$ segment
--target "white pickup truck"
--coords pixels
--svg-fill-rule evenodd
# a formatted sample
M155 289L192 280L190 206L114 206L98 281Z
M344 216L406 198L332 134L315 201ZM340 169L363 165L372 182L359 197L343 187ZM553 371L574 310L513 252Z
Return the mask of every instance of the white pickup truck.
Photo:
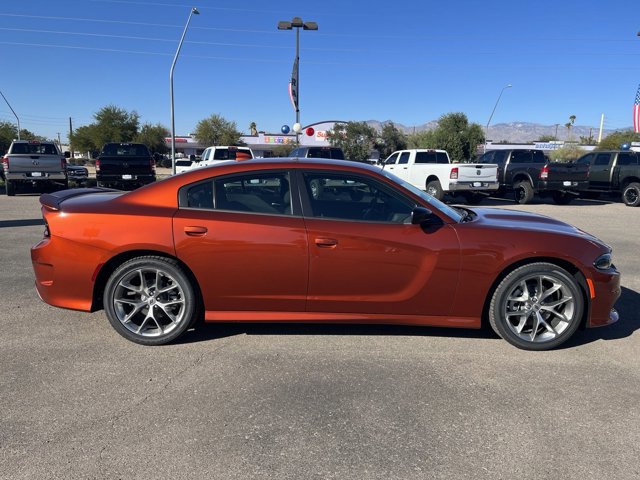
M441 200L445 193L461 193L469 203L477 203L488 194L499 189L498 174L498 166L494 164L477 164L451 163L448 154L445 150L423 149L410 149L393 152L383 163L382 168L395 174L395 175Z

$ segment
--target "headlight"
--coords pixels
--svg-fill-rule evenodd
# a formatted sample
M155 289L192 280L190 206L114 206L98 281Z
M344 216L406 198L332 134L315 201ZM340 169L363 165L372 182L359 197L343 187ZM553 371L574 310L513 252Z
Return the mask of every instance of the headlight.
M607 270L611 268L612 266L612 257L611 253L607 253L598 257L594 262L594 267L599 270Z

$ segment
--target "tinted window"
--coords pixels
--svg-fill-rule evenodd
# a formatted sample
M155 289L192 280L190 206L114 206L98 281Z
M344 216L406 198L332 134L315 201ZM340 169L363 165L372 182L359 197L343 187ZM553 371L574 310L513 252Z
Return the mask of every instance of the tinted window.
M495 152L492 161L487 163L503 164L505 162L507 155L507 151L501 150Z
M423 164L430 164L437 163L437 161L436 152L422 152L418 151L420 152L416 152L416 156L415 163L418 164L418 163Z
M578 164L585 164L590 165L592 162L595 156L594 154L588 154L579 158L576 162Z
M344 155L341 149L339 148L332 148L331 151L331 158L333 159L344 160Z
M372 179L359 176L346 174L306 173L304 177L305 185L314 217L349 220L403 223L410 220L413 204L390 188Z
M149 158L150 154L146 146L141 144L109 144L104 146L102 154L104 156L124 156L128 157L133 156L145 156Z
M447 154L444 152L436 152L437 163L440 164L450 164Z
M547 159L544 154L541 150L536 150L532 151L533 162L536 163L546 163Z
M388 165L395 164L398 158L399 154L400 153L393 153L384 163Z
M516 164L531 163L532 159L532 156L530 151L526 150L524 151L513 151L511 157L511 163Z
M32 143L17 143L13 145L11 153L16 154L48 155L54 155L59 154L54 144Z
M410 156L410 152L402 152L400 155L398 162L398 164L407 164L409 160Z
M286 172L271 173L252 173L228 176L221 178L213 179L183 188L180 193L180 206L182 207L273 214L292 214L289 176Z
M622 166L625 165L633 165L638 163L638 159L637 158L636 153L630 152L626 152L622 153L619 153L618 156L617 164Z
M596 157L594 163L594 165L608 165L610 161L611 154L609 153L599 153Z

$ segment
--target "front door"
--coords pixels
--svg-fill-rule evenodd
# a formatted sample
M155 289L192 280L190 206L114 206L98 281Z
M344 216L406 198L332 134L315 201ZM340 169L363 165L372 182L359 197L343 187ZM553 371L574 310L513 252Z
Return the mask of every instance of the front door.
M390 186L364 175L314 172L306 172L304 176L303 186L309 199L309 212L305 211L310 256L307 310L317 312L350 313L396 315L448 315L458 282L460 260L459 244L454 229L445 224L429 232L409 222L413 206L412 202ZM313 184L322 184L322 189L313 188Z

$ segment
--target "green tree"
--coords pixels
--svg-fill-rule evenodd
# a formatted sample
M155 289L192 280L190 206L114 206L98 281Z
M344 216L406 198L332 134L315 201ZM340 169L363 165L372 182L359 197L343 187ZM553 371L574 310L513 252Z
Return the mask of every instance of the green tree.
M345 123L336 123L333 129L326 134L331 145L342 149L346 158L351 160L360 161L365 161L370 158L371 152L375 146L377 134L375 130L365 122L349 122Z
M154 125L147 123L141 127L140 132L135 136L135 141L147 145L152 152L156 153L163 154L169 151L165 138L169 136L170 134L169 130L159 123Z
M551 160L561 162L567 162L574 161L586 153L586 150L574 144L567 144L560 148L552 151L548 154Z
M538 142L548 142L557 141L558 139L553 135L541 135L537 141Z
M139 116L135 111L129 112L121 108L111 105L104 107L94 114L95 122L89 125L78 128L70 137L70 141L73 149L81 151L90 151L99 150L105 143L114 142L130 142L134 140L138 133L139 123Z
M615 132L609 135L603 139L600 143L597 148L599 150L612 150L619 149L622 144L627 143L636 142L640 142L640 133L637 133L632 130L627 130L625 131L621 131Z
M236 145L244 144L240 139L242 134L238 131L236 122L229 121L217 114L214 114L209 117L199 121L195 129L194 136L200 143L213 146Z
M465 113L451 113L441 116L435 129L429 131L419 132L408 137L408 144L414 148L426 148L443 149L447 151L450 157L453 162L463 162L475 156L478 146L484 143L485 138L482 127L478 124L474 123L469 123Z
M8 151L10 145L13 139L17 138L17 130L16 126L12 123L7 121L0 121L0 154L3 154Z
M387 122L383 124L376 146L377 149L380 153L380 158L383 159L387 158L392 152L399 150L407 149L407 136L402 132L391 122Z

